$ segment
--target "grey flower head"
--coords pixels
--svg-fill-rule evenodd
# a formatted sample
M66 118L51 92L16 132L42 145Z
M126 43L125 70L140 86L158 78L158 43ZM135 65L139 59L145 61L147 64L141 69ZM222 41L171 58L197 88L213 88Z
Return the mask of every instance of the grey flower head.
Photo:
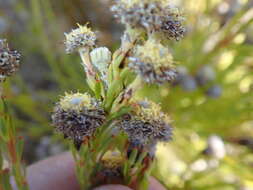
M165 1L155 0L133 0L135 1L118 0L115 5L111 9L114 13L116 18L123 24L129 26L133 28L140 28L145 29L148 33L155 32L163 33L166 38L171 39L179 40L183 36L185 32L185 28L183 26L183 18L177 9L169 7Z
M174 66L174 62L172 57L168 49L162 45L157 43L152 40L148 40L143 46L137 46L134 53L133 57L130 58L128 66L147 83L160 84L161 84L172 81L176 78L177 74L176 70Z
M85 25L86 26L77 25L80 27L78 28L73 30L69 33L66 33L65 35L66 39L64 43L66 47L66 51L67 53L71 53L77 51L82 48L91 48L95 46L96 42L96 34L89 28Z
M146 103L144 108L141 102L141 104L136 104L135 110L136 111L126 115L121 119L120 126L123 131L125 131L129 138L129 141L133 143L136 142L145 146L148 145L152 144L156 144L158 142L166 142L170 140L171 140L172 134L172 128L170 123L171 121L170 119L167 115L162 112L160 106L152 102L148 101L146 101L149 105L149 107L146 107Z
M78 148L84 140L92 136L97 128L101 126L105 121L105 112L100 106L99 102L92 98L87 94L75 93L77 94L68 94L60 100L57 104L52 115L53 124L58 132L64 133L64 136L73 140Z
M169 81L173 81L176 77L177 76L177 72L176 69L172 68L160 67L159 70L155 70L154 66L150 63L146 63L137 58L132 58L130 63L129 64L129 68L130 68L136 72L137 74L141 76L143 80L147 83L158 84L162 84Z
M21 55L16 51L14 51L10 50L6 41L7 40L0 39L0 82L4 81L6 78L7 77L12 75L19 69L20 65L20 59Z

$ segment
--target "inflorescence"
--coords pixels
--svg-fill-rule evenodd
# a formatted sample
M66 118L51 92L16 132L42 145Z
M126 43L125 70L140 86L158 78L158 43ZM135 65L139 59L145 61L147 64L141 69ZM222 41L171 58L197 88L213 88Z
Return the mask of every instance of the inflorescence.
M73 30L69 33L65 33L66 41L64 42L66 47L66 51L67 53L71 53L77 51L81 48L92 48L95 46L96 42L96 35L87 25L83 26L79 25L78 24L79 28Z
M163 37L169 39L173 39L177 40L181 39L184 35L185 31L183 24L184 19L183 17L176 8L172 8L168 6L166 1L158 0L135 0L131 1L127 0L118 0L114 6L110 9L115 13L115 16L120 22L128 27L139 29L144 29L148 33L161 33Z
M130 142L133 143L138 142L142 145L153 145L159 142L167 142L171 140L172 134L171 120L170 117L161 111L161 107L157 104L150 101L146 100L141 102L134 104L134 108L132 112L123 116L119 124L120 128L127 133Z
M94 94L96 98L86 93L74 93L66 94L56 105L52 116L53 124L58 132L61 132L67 138L73 140L78 150L83 144L80 155L85 151L91 151L91 155L86 155L85 162L91 156L93 160L89 160L89 164L95 163L99 160L98 166L100 166L102 170L95 175L103 184L104 178L111 177L118 177L128 181L129 179L136 180L135 177L130 176L133 172L139 178L150 166L154 158L157 143L162 142L169 142L172 138L172 127L170 117L162 111L160 105L148 100L142 101L135 101L135 92L140 88L143 82L150 84L161 85L172 81L176 78L177 74L175 63L169 49L165 45L170 39L178 40L182 38L185 32L183 24L183 16L176 8L172 8L167 5L166 0L118 0L112 8L116 18L127 27L121 40L121 47L113 53L107 47L101 47L95 48L97 39L95 33L86 25L73 30L64 36L66 37L65 44L67 53L79 52L86 73L87 83ZM118 155L112 152L118 151ZM98 169L99 167L92 165ZM133 189L141 189L137 187Z
M0 82L4 81L6 78L7 77L12 75L19 69L20 65L20 59L21 55L16 51L10 50L6 41L7 40L0 39Z
M102 126L105 121L105 112L101 107L99 102L86 93L85 94L77 93L73 94L67 94L59 101L55 107L54 112L52 116L53 124L56 128L57 131L63 133L65 137L72 139L78 147L86 138L92 137L93 134L98 127Z
M139 75L140 75L143 80L148 83L161 84L171 81L175 79L177 74L174 65L173 59L168 49L162 45L161 44L157 44L151 40L148 40L144 45L140 45L136 47L133 57L130 58L129 63L129 67L135 72Z

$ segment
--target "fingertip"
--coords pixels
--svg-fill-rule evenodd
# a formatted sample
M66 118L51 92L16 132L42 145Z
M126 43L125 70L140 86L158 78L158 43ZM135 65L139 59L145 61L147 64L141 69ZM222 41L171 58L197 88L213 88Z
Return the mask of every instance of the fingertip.
M92 190L133 190L128 187L120 185L105 185L98 187Z
M31 190L57 189L66 190L72 189L79 190L79 186L75 173L75 163L71 153L67 152L69 153L63 153L59 155L38 162L28 167L27 172L27 177L29 186Z

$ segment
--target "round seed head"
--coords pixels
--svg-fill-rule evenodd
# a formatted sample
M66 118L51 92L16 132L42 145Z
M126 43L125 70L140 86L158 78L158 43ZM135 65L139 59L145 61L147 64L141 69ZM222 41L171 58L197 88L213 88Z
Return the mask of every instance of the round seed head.
M4 40L0 39L0 82L4 81L6 78L7 77L12 75L19 69L20 65L20 59L21 55L16 51L14 51L10 50L6 41L7 40Z
M79 25L78 24L79 28L73 30L69 33L65 33L65 35L66 39L64 43L66 47L66 51L67 53L71 53L75 51L77 51L81 48L91 48L95 46L96 42L96 34L91 30L92 29L86 26L88 25L83 26Z
M143 102L136 104L134 109L135 111L126 116L122 118L122 120L120 124L121 128L128 134L130 141L131 142L138 142L142 144L153 144L157 142L166 142L170 140L171 140L172 132L171 121L168 115L167 115L161 111L161 107L157 104L154 103L150 101L145 101L145 107L143 103Z
M163 83L171 81L175 79L177 74L175 67L174 69L174 64L173 59L168 49L162 45L158 44L151 40L149 40L142 46L137 46L133 57L130 58L129 67L135 72L142 77L142 78L145 82L150 83L163 84Z
M96 129L104 123L106 118L104 110L100 107L100 103L93 98L92 98L87 94L75 93L77 94L66 94L60 101L56 106L52 115L52 120L55 127L57 131L63 133L65 137L72 139L77 146L80 146L84 139L92 136Z

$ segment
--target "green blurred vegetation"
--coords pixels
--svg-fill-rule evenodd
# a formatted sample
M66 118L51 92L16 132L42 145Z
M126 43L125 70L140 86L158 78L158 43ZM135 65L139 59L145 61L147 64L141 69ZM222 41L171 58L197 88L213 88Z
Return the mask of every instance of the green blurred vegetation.
M253 188L253 148L248 148L237 143L242 138L253 139L253 24L253 6L250 0L186 0L171 2L183 9L186 19L187 34L181 42L171 42L170 47L176 61L188 69L190 75L195 75L202 66L207 64L215 69L216 79L204 86L190 92L186 91L180 86L167 85L160 88L148 85L140 95L151 94L154 101L160 102L164 109L169 112L174 121L175 133L173 142L168 145L161 145L158 154L157 168L153 173L170 189L240 189ZM100 45L106 45L113 49L118 45L122 28L112 17L109 11L110 1L68 0L21 0L0 8L0 16L8 18L9 28L1 37L6 37L12 46L21 51L23 56L21 74L5 84L5 93L14 111L16 120L15 122L21 134L28 138L26 147L31 147L29 143L34 142L38 143L41 137L48 135L53 135L53 129L50 124L50 115L55 101L66 91L77 89L81 91L87 91L88 89L84 81L84 74L78 56L65 55L63 45L64 32L70 31L76 24L90 22L93 28L99 31ZM217 167L207 168L197 172L192 168L194 163L207 163L210 158L200 153L207 147L207 138L213 134L221 136L227 148L227 156L219 162ZM216 99L206 95L206 90L214 84L219 84L222 89L222 95ZM54 137L54 141L60 141L59 137ZM33 159L26 158L31 161L37 160L35 155ZM31 149L35 151L36 146Z

